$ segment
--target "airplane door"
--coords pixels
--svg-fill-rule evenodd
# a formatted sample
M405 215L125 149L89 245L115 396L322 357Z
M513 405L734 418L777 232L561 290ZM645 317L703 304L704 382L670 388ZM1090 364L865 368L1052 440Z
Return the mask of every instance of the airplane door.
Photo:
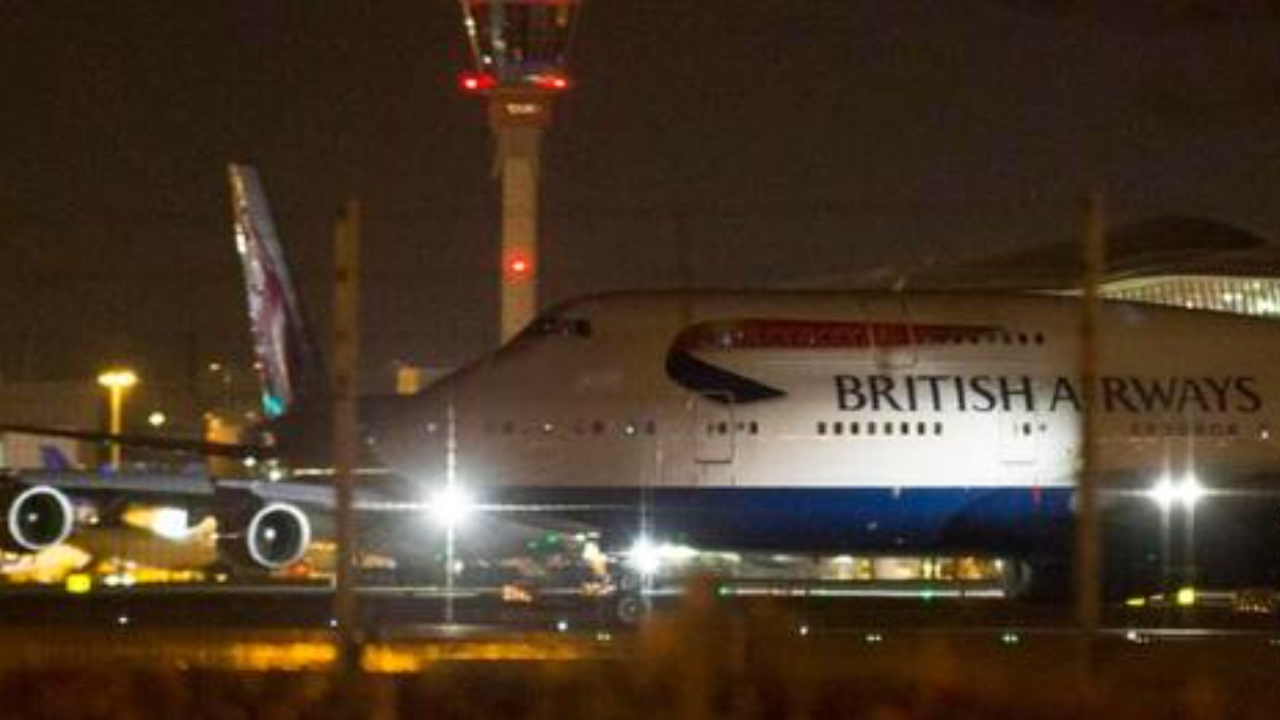
M909 311L904 297L895 294L884 320L870 322L870 328L876 363L883 369L909 368L915 365L917 360L917 350Z
M1002 461L1007 466L1017 466L1010 469L1025 468L1034 464L1037 458L1039 431L1039 421L1034 413L1011 413L999 415L999 430Z
M722 403L701 397L692 398L695 411L694 433L695 459L698 485L726 485L732 483L732 464L734 459L736 442L733 404L727 396Z

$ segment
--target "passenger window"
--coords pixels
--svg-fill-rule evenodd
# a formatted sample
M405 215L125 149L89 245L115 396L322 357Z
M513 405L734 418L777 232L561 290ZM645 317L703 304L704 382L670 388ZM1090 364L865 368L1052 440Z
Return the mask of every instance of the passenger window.
M530 334L545 336L553 335L579 337L587 338L592 336L592 328L589 321L582 319L547 317L536 321L530 327Z
M827 429L827 424L821 421L817 423L817 431L818 435L826 435Z
M835 422L832 427L834 435L843 435L844 426L843 422Z

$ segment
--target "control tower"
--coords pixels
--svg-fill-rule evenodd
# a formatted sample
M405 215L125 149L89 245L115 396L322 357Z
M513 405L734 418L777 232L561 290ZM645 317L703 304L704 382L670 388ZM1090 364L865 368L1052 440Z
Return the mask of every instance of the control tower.
M504 343L531 321L537 310L539 168L542 134L551 121L553 99L572 85L566 70L566 58L575 22L582 0L461 0L465 27L470 45L472 66L460 75L460 87L466 92L487 97L489 122L496 140L494 172L502 183L501 300L500 338Z

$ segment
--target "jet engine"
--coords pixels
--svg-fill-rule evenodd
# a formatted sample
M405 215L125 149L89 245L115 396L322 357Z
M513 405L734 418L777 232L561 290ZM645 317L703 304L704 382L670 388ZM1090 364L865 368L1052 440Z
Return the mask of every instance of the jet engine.
M4 512L3 523L0 527L0 548L13 552L35 552L62 543L74 530L75 516L72 503L62 491L46 485L16 486L0 489L0 511Z
M222 535L218 539L219 552L239 565L266 570L275 570L289 566L302 558L310 545L312 534L311 522L303 511L293 505L285 503L271 503L257 509L250 514L242 533Z

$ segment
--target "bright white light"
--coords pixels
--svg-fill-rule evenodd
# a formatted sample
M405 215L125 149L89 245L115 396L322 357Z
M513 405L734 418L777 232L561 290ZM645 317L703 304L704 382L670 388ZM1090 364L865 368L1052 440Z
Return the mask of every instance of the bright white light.
M1193 473L1188 473L1183 479L1181 487L1182 504L1189 509L1194 508L1199 501L1205 496L1206 490L1200 483L1197 476Z
M186 538L190 532L188 523L189 519L188 513L185 509L173 508L159 508L154 513L151 523L151 530L156 535L169 540L180 540Z
M1176 487L1168 474L1164 474L1158 480L1155 485L1148 490L1148 496L1163 510L1167 510L1171 507L1175 500L1176 494Z
M668 543L656 544L646 536L640 536L627 552L627 564L635 571L643 575L653 575L662 569L689 562L698 556L698 551L692 547Z
M632 569L641 574L646 576L655 574L661 567L661 555L658 547L654 545L648 537L641 535L634 543L628 552L628 563Z
M443 488L434 495L428 505L429 511L436 522L446 528L455 529L461 526L473 511L475 506L471 497L460 487L456 485L451 485Z
M1194 473L1189 473L1177 481L1167 474L1162 475L1154 486L1148 490L1148 496L1163 510L1168 510L1176 505L1188 510L1193 509L1204 496L1206 491Z

